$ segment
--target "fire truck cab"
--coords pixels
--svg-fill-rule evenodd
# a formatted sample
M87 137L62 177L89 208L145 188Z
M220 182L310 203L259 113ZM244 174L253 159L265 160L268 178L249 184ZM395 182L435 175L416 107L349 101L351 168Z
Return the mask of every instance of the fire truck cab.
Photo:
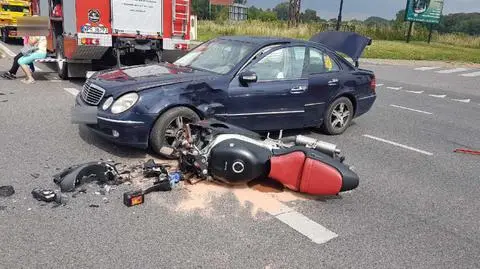
M94 71L112 67L116 65L135 65L161 61L163 52L171 50L188 50L190 42L190 0L47 0L39 0L39 15L49 17L48 51L51 57L40 61L47 62L56 62L59 76L63 79L74 77L84 77L88 71Z

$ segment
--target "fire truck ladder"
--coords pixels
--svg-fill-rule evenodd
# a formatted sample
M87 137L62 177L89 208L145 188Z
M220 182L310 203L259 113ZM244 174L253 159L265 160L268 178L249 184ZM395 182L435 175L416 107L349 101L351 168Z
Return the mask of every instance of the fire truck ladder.
M172 2L173 6L172 10L173 10L172 32L173 37L174 36L183 36L187 34L187 27L189 18L190 10L190 1L188 0L173 0ZM181 22L182 26L180 31L176 26L178 22Z

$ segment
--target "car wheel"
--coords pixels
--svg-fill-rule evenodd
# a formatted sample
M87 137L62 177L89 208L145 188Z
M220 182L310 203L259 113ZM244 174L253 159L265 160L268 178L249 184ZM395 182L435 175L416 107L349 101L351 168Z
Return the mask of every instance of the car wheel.
M347 128L351 122L353 117L354 111L353 105L349 98L344 97L340 97L330 104L326 113L325 113L323 126L326 133L330 135L338 135L343 133Z
M177 107L167 111L160 116L156 122L152 130L150 140L151 147L155 152L168 159L174 159L180 157L176 149L176 148L184 137L184 133L183 126L188 123L196 122L201 119L196 112L186 107Z

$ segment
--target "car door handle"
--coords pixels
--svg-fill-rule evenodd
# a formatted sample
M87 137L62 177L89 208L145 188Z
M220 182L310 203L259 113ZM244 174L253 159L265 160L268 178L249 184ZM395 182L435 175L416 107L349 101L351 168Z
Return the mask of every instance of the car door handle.
M328 81L328 85L331 86L339 85L338 84L339 80L337 78L333 78L335 79L330 79L332 80Z
M299 94L304 92L308 89L307 88L306 86L298 86L293 88L289 91L293 94Z

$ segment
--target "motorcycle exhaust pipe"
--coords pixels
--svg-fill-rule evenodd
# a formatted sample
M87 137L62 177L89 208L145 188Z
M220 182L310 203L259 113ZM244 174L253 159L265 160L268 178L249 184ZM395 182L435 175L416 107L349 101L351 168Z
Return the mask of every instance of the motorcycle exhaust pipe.
M340 149L337 148L337 145L322 141L309 137L301 135L296 135L298 136L283 139L284 142L293 142L298 145L302 145L317 150L334 158L341 153Z

